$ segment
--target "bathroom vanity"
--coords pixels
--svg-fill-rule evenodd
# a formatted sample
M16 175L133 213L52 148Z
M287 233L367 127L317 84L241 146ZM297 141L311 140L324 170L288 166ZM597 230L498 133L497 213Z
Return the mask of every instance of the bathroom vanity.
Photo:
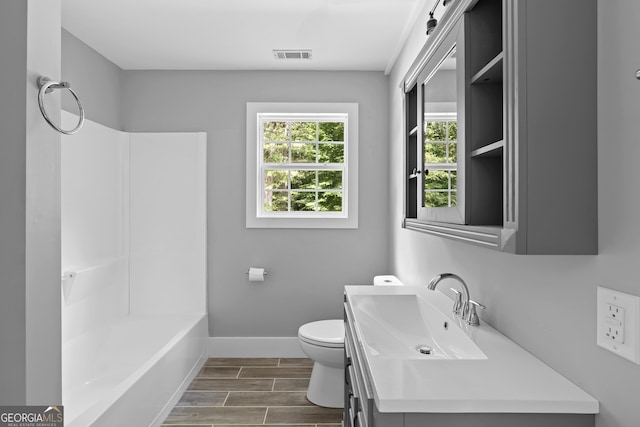
M345 291L345 342L344 427L454 427L458 426L505 427L581 427L594 426L599 407L598 401L490 326L482 322L479 326L469 326L451 313L452 300L439 291L431 291L423 287L384 287L346 286Z

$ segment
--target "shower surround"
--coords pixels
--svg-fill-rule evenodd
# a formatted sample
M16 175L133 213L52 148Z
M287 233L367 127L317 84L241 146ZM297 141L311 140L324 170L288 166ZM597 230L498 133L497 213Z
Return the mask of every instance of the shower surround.
M206 313L206 135L202 133L128 133L114 130L88 120L77 135L62 137L62 345L62 384L66 426L159 425L205 360L205 342L208 332ZM63 125L77 123L77 116L63 111Z

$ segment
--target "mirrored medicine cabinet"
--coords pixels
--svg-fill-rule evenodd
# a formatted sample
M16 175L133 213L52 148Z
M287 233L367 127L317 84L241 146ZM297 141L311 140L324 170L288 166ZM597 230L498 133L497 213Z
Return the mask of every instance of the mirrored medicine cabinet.
M588 31L588 24L581 24L571 35L566 33L566 23L544 4L530 0L456 0L451 2L403 81L405 125L405 228L511 253L572 254L597 252L597 186L590 169L597 167L596 140L596 86L581 77L577 82L574 75L584 70L595 80L595 39ZM589 23L595 19L595 1L587 0L586 10L574 11L576 0L560 0L553 5L561 12L579 13ZM545 21L545 35L529 32L536 19ZM566 53L587 42L589 53L581 57ZM559 152L571 155L571 162L557 157ZM571 119L566 119L568 107Z

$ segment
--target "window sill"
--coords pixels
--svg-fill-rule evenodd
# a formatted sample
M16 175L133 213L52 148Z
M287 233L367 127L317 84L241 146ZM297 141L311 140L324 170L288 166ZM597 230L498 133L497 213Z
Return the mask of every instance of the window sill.
M309 229L358 229L357 215L350 215L350 218L305 218L279 217L246 217L246 228L281 228L300 229L304 228Z

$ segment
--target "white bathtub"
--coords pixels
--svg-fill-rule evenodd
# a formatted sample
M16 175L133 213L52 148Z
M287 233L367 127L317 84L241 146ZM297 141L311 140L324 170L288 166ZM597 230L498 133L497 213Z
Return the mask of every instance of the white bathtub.
M65 427L142 427L159 425L204 362L205 346L208 330L206 315L207 310L206 275L207 260L206 251L206 133L130 133L112 129L86 119L82 131L72 136L63 135L61 146L61 273L63 298L62 305L62 400L65 412ZM78 122L78 117L62 111L63 128Z
M89 331L63 344L63 401L65 416L65 426L72 427L104 426L109 427L159 426L205 361L205 342L208 332L206 315L164 315L153 316L124 317L119 321L99 331Z

